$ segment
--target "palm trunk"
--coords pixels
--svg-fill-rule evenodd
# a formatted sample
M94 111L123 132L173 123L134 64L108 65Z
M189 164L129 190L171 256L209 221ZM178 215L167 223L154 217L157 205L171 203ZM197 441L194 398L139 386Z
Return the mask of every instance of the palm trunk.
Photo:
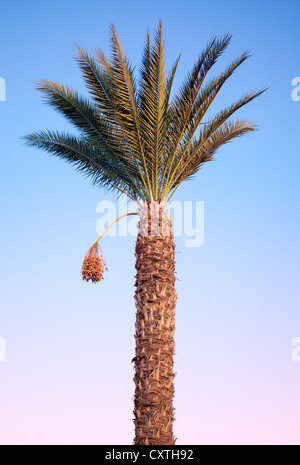
M136 316L136 333L135 378L134 420L135 428L135 445L171 445L176 443L173 432L174 412L173 404L175 375L173 371L175 345L174 341L176 293L175 288L175 246L168 215L165 209L159 205L156 214L151 211L151 217L141 218L136 245L136 289L135 298L137 311ZM154 222L157 230L153 232Z

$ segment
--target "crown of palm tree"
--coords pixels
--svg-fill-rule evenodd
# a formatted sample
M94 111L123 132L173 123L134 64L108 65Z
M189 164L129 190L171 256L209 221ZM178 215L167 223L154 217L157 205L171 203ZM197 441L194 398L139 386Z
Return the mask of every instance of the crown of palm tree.
M128 60L124 54L114 27L110 27L111 60L107 58L101 50L97 49L91 54L77 46L76 57L91 99L86 99L70 88L49 80L40 80L36 86L44 94L45 100L67 118L78 130L77 135L48 131L35 132L25 137L28 145L43 149L68 161L85 174L92 177L93 183L99 186L121 190L134 200L167 202L182 182L195 174L204 163L212 160L217 149L231 140L255 129L252 123L242 119L230 120L231 116L240 108L261 94L264 90L247 93L234 103L203 123L203 118L224 84L233 73L249 56L247 51L230 63L222 73L209 81L204 78L230 43L231 37L227 35L210 40L175 96L171 98L172 86L180 55L168 74L165 68L165 50L160 23L151 46L148 32L142 59L141 75L138 81Z

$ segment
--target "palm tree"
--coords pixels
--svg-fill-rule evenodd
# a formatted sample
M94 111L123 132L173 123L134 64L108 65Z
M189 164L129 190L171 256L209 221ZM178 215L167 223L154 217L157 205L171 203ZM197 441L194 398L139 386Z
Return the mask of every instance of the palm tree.
M255 129L251 122L241 119L229 120L236 111L261 94L264 90L247 93L234 103L210 118L206 117L210 106L229 77L248 57L247 51L232 61L220 75L209 80L205 79L209 71L230 43L231 36L215 37L209 41L175 96L171 97L172 86L180 56L167 74L165 67L165 49L160 22L151 45L149 30L145 42L140 77L137 82L133 69L123 51L114 26L110 28L111 59L107 58L101 50L97 49L91 54L76 45L76 57L91 99L86 99L70 88L48 80L38 81L37 88L43 93L45 100L70 121L77 130L77 135L48 131L35 132L25 137L27 144L47 151L71 163L86 175L91 177L94 185L123 192L138 205L140 219L135 251L136 261L136 351L134 359L135 372L134 425L135 423L135 445L170 445L176 443L173 432L174 412L173 405L175 307L176 303L174 245L167 208L168 202L181 183L191 177L207 162L214 159L215 152L224 144ZM98 282L103 278L104 260L99 254L98 241L89 250L83 266L83 278Z

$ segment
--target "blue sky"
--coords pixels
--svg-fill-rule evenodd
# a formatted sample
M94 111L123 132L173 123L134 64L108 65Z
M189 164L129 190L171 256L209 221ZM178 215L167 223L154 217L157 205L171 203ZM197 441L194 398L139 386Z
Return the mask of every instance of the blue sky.
M3 420L1 434L4 442L43 442L130 443L132 435L132 414L133 372L130 363L134 349L134 238L118 237L104 239L102 245L109 269L106 279L99 287L83 283L79 274L86 249L96 240L97 204L102 200L116 198L91 187L90 182L61 161L42 152L24 147L21 136L38 129L71 129L61 116L44 104L32 83L41 78L57 80L86 93L73 53L75 41L90 50L97 45L109 52L109 23L115 24L124 48L138 72L147 26L153 34L159 20L163 20L168 66L182 53L174 88L178 86L210 37L228 32L233 35L232 43L215 68L216 73L245 49L250 49L252 57L238 69L214 104L215 111L231 103L246 91L268 86L270 90L238 112L238 117L246 117L259 125L259 131L235 141L219 151L216 160L203 168L194 180L184 184L175 199L205 202L205 242L200 249L184 248L184 238L177 238L177 269L178 281L176 384L177 434L181 443L256 442L300 443L294 431L300 408L299 394L300 365L291 361L291 340L300 335L299 300L299 204L299 137L300 103L292 100L292 79L300 74L299 49L299 1L210 2L198 1L63 1L48 2L6 2L1 7L0 77L6 80L7 101L0 102L1 210L1 258L0 336L7 342L7 362L0 364L0 409ZM120 426L117 432L110 413L114 408Z

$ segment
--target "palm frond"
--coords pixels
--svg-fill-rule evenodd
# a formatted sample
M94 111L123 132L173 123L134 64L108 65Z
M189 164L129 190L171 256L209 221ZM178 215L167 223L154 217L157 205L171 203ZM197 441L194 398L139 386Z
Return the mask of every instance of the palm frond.
M173 83L177 69L180 59L181 55L180 53L177 58L170 71L166 81L166 98L168 103L168 105L171 100L171 94Z
M70 121L84 136L87 136L96 141L101 137L101 128L94 110L89 101L78 94L78 92L64 85L45 79L37 82L36 85L37 89L43 93L45 102L51 105Z
M204 124L203 129L200 130L199 137L193 142L193 146L196 146L198 152L220 127L239 109L263 93L266 89L247 93L231 106L220 112L211 120ZM192 162L195 155L195 150L189 150L186 157L184 154L187 151L181 152L180 151L176 154L174 166L172 167L172 171L165 186L165 192L170 191L174 185L174 179L182 174ZM178 176L178 169L180 174Z
M101 51L97 51L98 63L94 57L89 55L87 51L83 49L76 43L76 52L75 57L78 63L82 73L84 81L94 103L96 110L103 115L107 123L117 126L117 122L116 118L112 92L112 83L110 78L109 65L106 61L106 67L99 65L99 58Z
M191 141L209 108L217 96L219 92L227 80L240 65L249 57L249 53L245 52L239 57L230 64L221 75L215 78L207 83L201 87L199 94L196 100L193 108L191 112L189 121L182 139L182 145L184 146L190 141Z
M234 121L228 121L224 123L208 138L202 143L198 140L191 143L188 153L177 168L178 172L174 174L173 184L169 192L178 187L183 181L192 176L194 176L203 164L214 159L214 155L219 148L234 139L257 129L257 127L253 123L246 120L238 120Z
M141 134L140 122L138 118L138 106L136 84L133 74L133 70L126 56L124 56L122 48L114 27L111 24L111 44L112 58L111 62L112 76L112 80L114 88L114 101L116 114L122 128L125 139L130 148L131 153L135 160L145 187L150 198L153 199L152 191L148 172L149 168L146 162Z
M148 34L144 55L142 70L142 78L140 83L139 104L139 117L142 129L142 135L146 152L145 157L151 167L151 178L152 190L156 200L158 195L158 179L159 171L162 161L163 143L166 126L168 105L166 87L165 56L164 45L162 37L162 26L161 22L155 36L154 44L150 50L150 38Z
M106 153L105 150L96 149L94 145L88 143L86 139L81 138L56 131L41 131L29 134L24 138L27 145L33 147L41 149L59 157L72 164L85 175L92 178L93 185L97 185L101 187L111 188L112 183L119 186L136 199L140 196L135 185L122 165L113 160L109 153Z
M37 88L44 93L45 102L53 106L62 114L79 130L81 134L89 143L94 145L96 149L106 150L110 154L111 158L120 163L125 167L128 174L133 180L138 178L137 188L142 194L143 190L143 180L139 176L135 161L128 151L125 142L122 143L122 136L115 125L110 124L103 116L95 111L90 102L79 95L78 92L62 85L48 80L42 80L37 83Z
M204 51L198 59L192 70L187 76L174 101L172 116L172 122L169 128L168 135L170 147L163 175L163 178L166 173L171 173L171 168L173 164L175 156L187 126L190 120L191 114L201 87L207 74L211 68L230 43L231 36L227 34L222 37L211 39L208 43ZM168 175L166 184L168 184Z

